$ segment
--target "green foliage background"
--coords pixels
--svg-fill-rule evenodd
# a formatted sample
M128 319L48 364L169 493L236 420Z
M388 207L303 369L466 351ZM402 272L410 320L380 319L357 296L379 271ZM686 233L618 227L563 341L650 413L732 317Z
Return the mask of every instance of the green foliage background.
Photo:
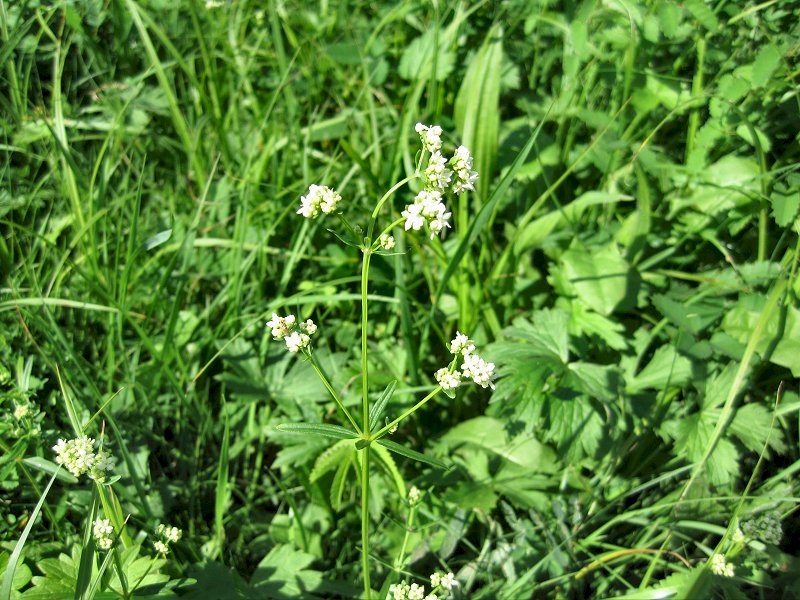
M401 255L373 259L370 357L376 396L394 379L400 382L387 412L397 415L430 387L456 329L471 335L498 367L497 391L461 388L453 401L442 396L402 425L392 440L447 463L446 471L401 458L380 461L372 505L374 578L387 578L404 536L405 488L413 483L426 492L409 545L406 573L423 579L437 567L456 572L462 597L798 597L798 376L800 372L798 107L798 7L790 3L632 1L332 2L167 2L158 0L0 1L0 270L0 402L1 565L5 564L45 486L55 439L71 436L66 400L83 422L102 408L89 433L98 437L100 424L119 463L114 487L136 547L160 520L182 526L185 535L167 564L158 563L148 591L196 598L349 596L359 593L359 494L336 470L355 460L351 447L275 430L280 422L336 422L334 406L309 367L269 340L263 323L274 310L313 318L321 327L315 352L347 403L357 404L360 366L358 250L344 246L327 230L334 222L306 222L294 213L310 182L331 185L343 194L348 218L361 223L384 191L414 169L417 121L442 124L450 144L470 147L480 176L477 191L453 207L455 227L437 252L422 236L397 235ZM75 582L90 495L83 484L58 480L46 498L17 568L12 597L60 598ZM731 542L737 525L774 513L784 526L782 540L751 534L745 547ZM734 580L711 575L704 562L716 549L737 567ZM126 569L143 569L136 552L126 550ZM393 199L395 214L411 199L406 190ZM125 593L108 580L108 598Z

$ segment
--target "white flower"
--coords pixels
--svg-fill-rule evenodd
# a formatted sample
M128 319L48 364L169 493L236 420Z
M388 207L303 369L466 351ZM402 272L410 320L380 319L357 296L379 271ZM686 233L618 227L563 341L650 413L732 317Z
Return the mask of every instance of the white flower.
M452 371L446 367L436 370L435 377L439 385L444 389L454 389L460 385L461 373L457 371Z
M457 583L452 572L448 572L447 574L442 576L440 582L441 587L450 591Z
M266 323L267 327L271 328L271 334L275 340L279 340L285 337L291 330L295 322L295 316L291 314L286 317L281 317L274 313L272 315L272 319Z
M298 352L301 348L306 348L310 342L310 335L296 331L285 337L286 348L291 352L294 353Z
M406 219L405 230L413 229L418 230L427 223L431 233L431 240L445 228L450 227L448 220L451 215L442 201L442 193L438 190L423 190L416 195L413 204L408 205L401 215Z
M449 351L455 355L460 353L466 356L473 353L476 347L472 341L465 335L457 331L455 337L451 342L449 346Z
M160 554L165 555L169 552L169 548L167 544L160 540L156 540L153 544L155 551Z
M114 461L107 451L101 450L96 454L94 450L95 440L86 436L82 436L68 441L60 439L53 448L56 454L56 462L62 465L76 477L88 473L91 478L99 480L103 478L103 472L112 469L114 465Z
M423 600L425 593L425 588L415 583L412 583L408 591L408 600Z
M94 521L93 528L93 536L98 547L102 550L108 550L112 547L114 530L109 519L101 519L99 518Z
M395 247L395 242L394 238L390 235L384 233L380 235L379 242L381 247L385 250L390 250Z
M424 600L438 600L438 596L436 594L432 593L428 595L426 595Z
M296 212L306 218L316 218L321 212L327 214L334 212L338 204L342 199L340 194L334 190L326 186L320 186L313 184L309 188L308 192L306 196L301 196L301 207Z
M461 367L462 371L464 372L464 376L471 378L477 384L484 388L490 387L493 391L495 388L492 379L495 366L494 363L488 363L475 354L469 354L464 357L464 362Z
M16 405L13 414L14 418L19 421L29 416L31 411L29 405L25 404Z
M389 592L394 600L406 600L408 592L410 588L407 582L404 581L398 584L392 584L389 588Z
M711 570L711 572L719 576L730 577L734 577L734 567L726 562L724 555L718 554L714 554L709 561Z
M305 330L308 335L313 335L317 331L317 327L315 323L310 319L309 319L304 322L306 323L301 324L301 328Z
M421 497L421 492L416 486L412 486L408 493L408 498L409 504L414 505L418 503Z
M113 470L115 466L115 458L103 448L96 453L94 464L90 470L90 477L95 480L102 481L105 475L105 472Z
M472 169L473 164L473 160L467 148L463 146L459 146L454 155L449 162L456 174L457 178L453 185L453 189L454 193L459 194L469 190L474 190L474 183L478 177L478 173Z
M446 168L447 161L441 153L437 151L431 155L428 166L425 171L425 176L427 184L430 188L444 190L451 180L452 175L452 171Z
M427 126L421 123L416 123L415 130L420 136L421 141L425 150L432 153L440 149L442 144L441 139L442 129L439 125Z
M405 223L404 228L407 232L410 229L418 230L425 224L425 220L421 213L422 207L420 204L414 203L415 204L408 205L405 210L401 212L401 216L405 218Z
M166 543L175 543L181 538L182 534L182 530L176 527L167 525L160 523L156 529L156 534L163 539Z

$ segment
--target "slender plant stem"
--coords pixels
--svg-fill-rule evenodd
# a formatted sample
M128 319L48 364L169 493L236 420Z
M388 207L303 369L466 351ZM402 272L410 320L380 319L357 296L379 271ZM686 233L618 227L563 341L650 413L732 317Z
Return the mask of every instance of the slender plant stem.
M364 599L370 600L371 594L370 574L369 551L369 513L368 509L369 499L369 471L370 447L368 444L362 451L362 455L361 468L362 472L361 481L362 485L361 520L362 550L362 565L364 584Z
M368 237L362 250L363 254L361 288L361 304L362 312L361 335L362 373L362 396L363 438L369 438L369 403L368 392L369 388L368 371L367 329L368 325L368 282L370 259L372 254L370 237L374 223L374 218L370 223ZM364 582L364 599L369 600L371 595L369 560L369 514L368 510L369 492L369 472L370 448L368 444L362 451L361 467L362 473L361 482L362 486L361 521L362 553L362 566Z
M442 390L441 386L438 386L411 408L409 409L400 416L382 428L371 437L370 440L376 440L378 439L395 425L417 410Z
M378 202L371 216L367 234L368 238L371 238L378 215L381 208L391 195L401 187L410 181L418 177L417 173L414 174L403 179L390 188Z
M363 432L351 414L344 405L342 401L335 390L332 386L314 357L308 350L304 349L301 351L309 360L321 380L340 409L359 435Z

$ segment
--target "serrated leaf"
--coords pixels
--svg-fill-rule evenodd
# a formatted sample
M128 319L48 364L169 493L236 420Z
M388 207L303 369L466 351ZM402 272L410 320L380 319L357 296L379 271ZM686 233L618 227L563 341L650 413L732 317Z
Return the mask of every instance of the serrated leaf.
M691 462L697 462L702 460L705 451L713 436L719 411L711 411L707 413L696 413L682 419L677 427L677 437L675 443L675 453L679 456L684 456ZM730 482L739 470L739 455L731 441L723 437L717 441L706 463L705 468L706 475L711 483L715 485L724 485Z
M681 14L679 6L671 0L660 2L658 10L658 16L662 31L667 38L672 39L677 35Z
M800 312L792 306L786 306L785 311L785 321L781 324L778 319L772 319L767 322L764 334L757 342L756 351L762 355L771 349L769 360L774 363L790 369L794 377L800 377ZM753 294L740 297L734 307L726 313L720 329L741 343L747 343L762 312L767 309L765 296Z
M798 209L800 206L800 190L778 190L777 186L770 197L770 201L772 208L772 215L778 225L782 227L786 227L793 223L798 213Z
M259 596L282 599L287 598L319 598L312 593L321 585L323 578L320 572L308 568L315 559L312 555L296 549L289 545L283 544L274 547L259 563L250 581L251 585Z
M730 433L738 438L744 446L753 452L760 453L763 449L765 443L769 442L769 446L775 450L781 452L785 450L782 431L775 426L773 416L765 406L758 404L746 404L738 409L729 426Z
M711 573L702 565L688 571L675 573L658 583L645 589L638 589L623 596L617 596L614 600L683 600L691 598L707 598L711 596Z
M356 452L354 445L350 440L341 440L330 447L317 457L309 477L311 482L315 482L332 470L338 467L341 462L353 462Z
M751 83L754 89L764 87L769 81L774 72L780 64L782 56L779 50L774 44L769 43L761 47L752 66Z
M719 26L719 22L716 16L704 0L685 0L683 4L686 9L692 14L703 27L711 32L716 32Z
M372 450L379 463L385 470L395 485L398 495L404 499L406 496L406 490L405 481L399 471L390 453L383 447L379 445L374 445Z
M436 81L443 81L452 71L455 59L454 53L449 50L447 41L444 32L435 28L431 28L415 39L408 45L401 58L398 69L398 74L405 80L421 80L428 79L432 74L433 64L437 70L433 76Z
M634 377L627 382L627 390L633 394L646 389L655 389L660 390L669 386L678 387L688 382L692 374L690 361L676 351L674 347L665 345L656 350L650 362Z
M577 383L577 388L589 396L599 400L608 401L614 400L617 396L617 390L619 382L619 375L616 367L577 361L568 364L567 370Z
M502 334L504 338L516 338L527 343L525 344L515 343L509 345L510 353L520 351L531 357L552 361L558 365L565 365L569 359L568 333L569 315L566 311L559 309L543 309L533 313L533 322L531 323L523 319L516 320L512 326L503 330ZM502 346L498 344L498 349Z
M618 351L623 351L627 349L628 345L626 338L621 334L626 331L622 323L618 322L592 311L582 303L574 302L572 305L572 322L578 331L574 333L579 336L584 335L593 335L598 337L602 340L611 348Z
M531 434L521 434L511 439L502 422L491 417L484 416L471 419L455 426L440 439L443 444L458 446L464 444L481 448L510 462L527 468L532 472L552 472L557 462L555 455L552 449L536 440Z
M581 300L598 313L608 316L625 299L628 292L628 283L630 267L614 243L597 249L590 249L576 244L560 256L560 264L566 277Z

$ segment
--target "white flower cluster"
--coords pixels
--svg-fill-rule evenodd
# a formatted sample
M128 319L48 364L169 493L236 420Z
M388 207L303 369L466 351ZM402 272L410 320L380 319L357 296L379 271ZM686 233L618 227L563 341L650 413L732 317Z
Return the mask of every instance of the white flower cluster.
M383 250L391 250L395 245L395 239L390 235L385 233L380 235L379 241L380 245Z
M417 123L415 126L415 130L420 136L421 141L426 151L433 153L439 150L442 146L441 135L443 131L441 127L437 125L431 126L427 126L421 123Z
M425 596L425 586L415 583L410 584L406 581L403 581L398 584L394 584L389 587L389 599L394 600L438 600L439 596L433 592L438 589L448 591L457 585L455 578L452 572L446 574L439 572L434 572L430 577L432 592Z
M96 544L99 549L108 551L113 545L114 537L114 530L109 519L101 519L99 518L94 521L93 528L93 536Z
M720 554L714 554L709 560L711 572L719 576L733 577L735 573L733 565L726 562L724 555Z
M342 199L340 194L334 190L326 186L320 186L313 184L309 187L307 195L301 197L301 207L296 212L306 218L316 218L321 212L327 214L334 212L338 204Z
M453 190L455 194L460 194L466 191L474 191L474 183L478 177L478 173L472 169L473 165L473 159L468 149L463 146L459 146L454 155L448 163L452 166L457 178L453 185Z
M418 230L427 224L430 231L430 239L432 239L444 229L450 227L448 220L451 215L442 201L442 193L437 190L423 190L417 194L412 204L408 205L401 215L405 220L404 230L414 229Z
M317 330L316 324L310 319L300 323L296 323L295 316L291 314L285 317L281 317L274 313L271 320L266 323L267 327L271 328L271 334L275 340L284 340L287 348L290 352L297 353L300 349L308 347L310 343L311 337Z
M408 493L408 501L411 506L416 505L420 500L422 495L420 491L417 487L412 485Z
M103 480L106 471L114 469L114 459L106 450L102 449L94 452L95 440L86 436L82 436L71 440L59 439L56 445L52 448L56 455L56 463L63 465L71 473L77 477L84 474L88 474L90 478L97 480Z
M155 531L156 535L161 538L153 542L154 548L158 554L166 555L169 551L169 543L175 543L182 537L182 530L176 527L166 525L160 522Z
M478 175L472 168L473 160L467 148L463 146L458 147L453 157L448 161L440 150L442 146L441 135L443 129L439 126L428 126L417 122L415 129L419 135L423 146L423 150L429 153L428 164L424 171L425 189L416 196L413 203L408 205L401 214L405 219L405 230L413 229L418 230L424 225L428 225L431 239L450 226L448 221L451 216L443 202L443 195L450 185L457 195L473 189Z
M495 367L494 363L487 362L474 352L476 348L473 342L465 335L457 331L454 339L450 342L448 349L454 356L462 356L461 373L453 367L445 367L436 371L435 377L439 385L444 389L455 389L459 384L462 378L468 378L481 387L494 389L493 376Z

